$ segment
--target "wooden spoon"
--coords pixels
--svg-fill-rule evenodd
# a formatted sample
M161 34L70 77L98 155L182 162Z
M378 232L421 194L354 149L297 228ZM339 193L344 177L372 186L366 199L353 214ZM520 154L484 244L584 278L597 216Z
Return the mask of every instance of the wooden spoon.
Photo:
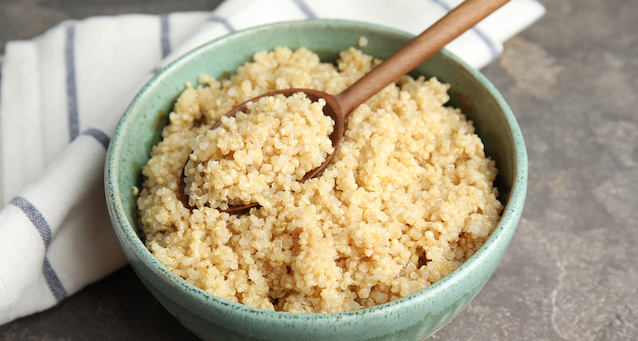
M444 46L475 25L484 18L510 0L467 0L461 4L370 71L356 82L341 93L334 96L320 91L308 89L289 89L272 92L256 97L230 110L225 116L231 117L240 112L246 112L246 103L253 102L264 96L273 96L279 94L290 96L295 93L304 92L310 100L315 101L322 97L326 102L323 112L334 120L334 130L330 136L334 149L333 153L327 156L324 162L318 167L307 173L301 180L304 181L315 176L324 169L336 153L344 134L345 126L345 118L358 106L388 85L407 73L441 50ZM221 211L232 213L245 210L259 205L256 203L233 206ZM186 207L190 207L185 191L185 175L182 174L179 191L182 201ZM216 129L221 123L220 119L210 129Z

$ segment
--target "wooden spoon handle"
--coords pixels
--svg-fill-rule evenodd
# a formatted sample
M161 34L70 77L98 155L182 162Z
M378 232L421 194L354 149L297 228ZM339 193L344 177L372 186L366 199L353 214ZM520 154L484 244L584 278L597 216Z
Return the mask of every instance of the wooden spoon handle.
M359 105L387 86L412 70L439 51L447 44L475 25L484 18L509 1L510 0L467 0L461 4L400 49L339 95L334 96L341 108L342 113L346 116Z

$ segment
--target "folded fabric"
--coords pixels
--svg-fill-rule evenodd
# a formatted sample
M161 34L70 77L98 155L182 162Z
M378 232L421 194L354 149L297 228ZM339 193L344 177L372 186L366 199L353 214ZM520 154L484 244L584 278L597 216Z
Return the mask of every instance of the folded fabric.
M0 324L50 307L89 284L106 276L127 263L111 228L104 197L103 178L104 159L111 135L117 122L140 87L160 68L189 50L211 40L237 30L273 22L317 18L336 18L371 22L418 34L463 0L350 0L226 0L213 12L185 12L162 15L125 15L64 22L32 40L8 42L0 76L0 196L3 207L0 213ZM450 50L475 67L482 67L499 57L503 42L530 25L544 14L545 8L535 0L513 0L447 46Z

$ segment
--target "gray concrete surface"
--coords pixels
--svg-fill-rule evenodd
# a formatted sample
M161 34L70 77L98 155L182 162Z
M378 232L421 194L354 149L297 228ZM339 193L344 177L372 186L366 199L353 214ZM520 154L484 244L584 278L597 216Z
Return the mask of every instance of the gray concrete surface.
M433 336L431 340L638 340L638 111L638 0L540 0L549 11L537 24L507 42L502 58L482 71L502 93L519 121L527 143L530 162L529 188L526 207L520 224L504 260L484 289L457 318ZM196 340L193 336L163 309L139 282L130 268L126 267L105 279L92 285L50 310L0 326L0 340ZM132 12L163 13L171 10L213 9L219 1L121 0L114 1L48 0L0 1L0 41L31 37L67 18L79 18L94 15Z

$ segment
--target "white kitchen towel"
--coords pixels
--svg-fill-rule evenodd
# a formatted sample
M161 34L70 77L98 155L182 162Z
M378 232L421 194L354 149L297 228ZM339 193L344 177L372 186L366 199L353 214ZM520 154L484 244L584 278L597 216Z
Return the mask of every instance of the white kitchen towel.
M336 18L371 22L418 34L463 0L226 0L213 12L184 12L161 15L134 14L63 22L40 36L27 41L12 41L7 44L2 64L0 91L0 199L3 207L0 213L0 324L49 308L89 284L106 276L127 263L111 228L104 197L103 182L104 159L111 135L118 120L140 87L160 68L189 50L206 42L234 31L273 22L317 18ZM535 0L513 0L450 44L447 48L478 69L498 58L503 42L530 25L544 14L545 8Z

